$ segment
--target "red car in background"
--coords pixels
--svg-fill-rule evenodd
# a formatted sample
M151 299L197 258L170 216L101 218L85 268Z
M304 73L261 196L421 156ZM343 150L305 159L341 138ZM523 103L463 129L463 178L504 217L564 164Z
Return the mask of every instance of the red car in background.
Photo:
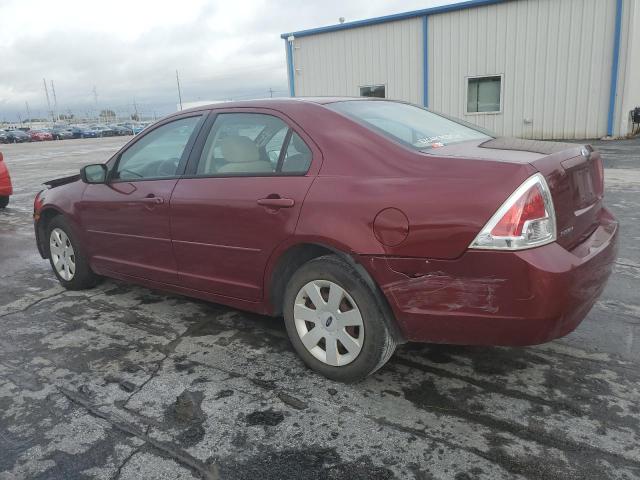
M525 345L546 342L571 332L586 316L605 286L617 253L618 223L604 205L603 165L599 154L588 146L493 137L488 133L407 103L373 99L319 98L228 103L183 111L163 119L139 134L104 164L88 165L78 175L48 182L49 188L36 195L34 215L38 249L67 289L90 288L104 275L269 315L282 316L293 347L309 366L334 380L355 381L375 372L391 357L397 344L409 341L485 345Z
M11 180L8 169L4 161L2 152L0 152L0 208L5 208L8 204L10 197L13 193Z
M26 133L30 136L32 142L33 141L46 141L53 140L53 137L51 133L43 130L31 130Z

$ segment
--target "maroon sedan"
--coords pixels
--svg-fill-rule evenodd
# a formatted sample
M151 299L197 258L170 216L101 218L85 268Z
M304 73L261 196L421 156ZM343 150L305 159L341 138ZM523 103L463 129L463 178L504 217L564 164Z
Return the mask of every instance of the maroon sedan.
M487 345L527 345L549 341L575 330L603 290L616 256L618 223L603 204L603 169L600 155L587 146L492 137L486 132L406 103L370 99L326 98L231 103L182 111L160 121L129 142L106 163L86 166L79 175L54 181L36 197L34 214L38 248L64 287L71 289L91 288L102 275L270 315L283 316L293 347L309 366L334 380L359 380L384 365L398 344L407 341Z

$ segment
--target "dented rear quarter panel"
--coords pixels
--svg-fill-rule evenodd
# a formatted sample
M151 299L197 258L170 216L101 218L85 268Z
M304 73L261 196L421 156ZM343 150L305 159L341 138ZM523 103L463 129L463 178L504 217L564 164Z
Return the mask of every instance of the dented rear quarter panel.
M469 250L462 257L452 260L443 260L378 256L362 256L358 259L376 281L387 298L406 339L412 341L474 345L528 345L542 343L567 334L576 328L601 294L611 273L618 249L618 222L605 208L599 226L590 237L572 251L568 251L555 242L541 247L515 252Z

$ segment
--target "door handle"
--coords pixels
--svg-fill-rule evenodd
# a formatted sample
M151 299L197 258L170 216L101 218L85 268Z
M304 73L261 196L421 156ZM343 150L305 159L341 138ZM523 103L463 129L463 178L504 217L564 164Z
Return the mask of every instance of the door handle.
M293 199L288 198L274 197L268 197L266 198L258 199L257 202L258 205L274 209L285 208L289 208L293 207L295 203Z
M161 197L152 196L148 196L139 200L142 202L156 205L164 204L164 199Z

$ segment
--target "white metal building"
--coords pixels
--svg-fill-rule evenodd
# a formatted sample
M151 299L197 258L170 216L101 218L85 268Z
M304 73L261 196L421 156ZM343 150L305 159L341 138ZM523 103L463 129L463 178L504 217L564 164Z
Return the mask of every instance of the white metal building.
M410 101L482 126L502 135L547 139L578 139L628 135L632 128L631 109L640 106L640 0L472 0L461 3L284 34L291 96L345 95L350 96L379 96Z

